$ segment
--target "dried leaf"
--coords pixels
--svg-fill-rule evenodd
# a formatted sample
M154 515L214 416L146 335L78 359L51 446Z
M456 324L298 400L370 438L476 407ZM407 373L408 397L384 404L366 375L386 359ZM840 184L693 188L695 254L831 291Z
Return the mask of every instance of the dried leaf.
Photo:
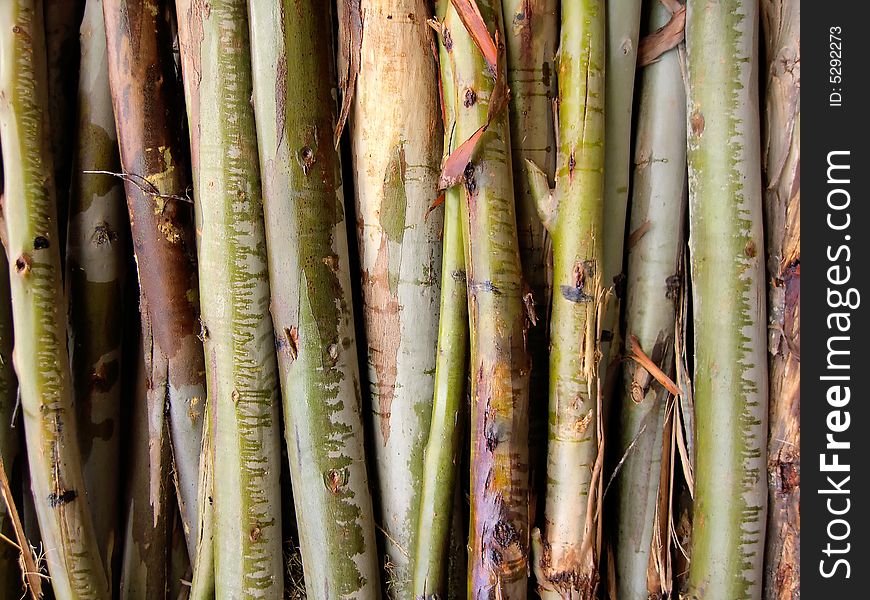
M683 41L686 17L686 6L681 6L672 16L668 23L653 33L641 39L638 49L638 66L642 67L650 64L659 58L662 54L675 47Z
M630 334L628 344L628 350L631 358L645 369L662 385L675 396L681 396L681 389L643 352L636 336Z
M451 0L453 5L463 24L482 53L491 70L495 72L498 65L498 48L495 42L491 36L485 23L475 0Z
M431 205L427 209L424 215L424 220L426 220L431 212L436 208L441 205L445 202L445 194L441 193Z
M482 126L476 131L447 157L442 168L442 172L439 181L439 189L445 189L454 186L462 180L465 169L473 155L478 142L488 126L488 123Z

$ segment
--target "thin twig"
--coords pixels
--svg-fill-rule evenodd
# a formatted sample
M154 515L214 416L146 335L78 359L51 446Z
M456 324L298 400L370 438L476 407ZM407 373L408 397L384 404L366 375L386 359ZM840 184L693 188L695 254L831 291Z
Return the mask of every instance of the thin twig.
M155 185L145 177L134 173L116 172L105 170L83 170L82 174L97 174L114 176L126 182L130 182L138 188L145 194L157 198L175 200L190 203L194 203L187 193L187 189L185 196L161 193Z

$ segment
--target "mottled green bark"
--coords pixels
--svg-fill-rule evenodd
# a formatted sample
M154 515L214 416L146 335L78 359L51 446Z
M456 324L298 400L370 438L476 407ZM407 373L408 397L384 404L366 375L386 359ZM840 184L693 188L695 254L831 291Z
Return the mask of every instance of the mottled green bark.
M440 315L431 424L425 448L422 477L422 488L416 513L416 538L413 550L412 592L414 598L448 597L448 568L451 536L456 522L453 513L455 507L457 472L459 467L462 435L467 373L468 337L467 291L462 232L462 193L458 186L445 190L442 245ZM447 24L442 24L438 42L444 122L444 147L446 156L458 143L455 137L456 111L452 61L452 43L447 47L445 40L452 40ZM441 0L437 6L437 17L444 19L449 0Z
M453 7L444 19L453 39L453 86L457 116L455 139L466 140L490 121L463 173L461 182L463 235L467 276L470 335L471 420L471 500L469 554L469 599L482 600L493 596L513 600L526 598L528 560L528 388L530 364L526 347L527 319L523 301L522 271L520 262L507 111L499 105L505 79L503 52L494 76ZM504 40L501 1L477 1L490 36Z
M696 432L696 483L688 599L756 599L761 597L767 491L766 480L767 404L767 342L763 256L757 56L758 0L735 0L724 4L690 0L687 13L688 95L688 146L691 274L693 287Z
M668 377L673 377L674 357L675 313L680 283L679 264L684 242L682 234L686 195L686 144L685 93L678 49L672 49L642 70L639 95L629 240L627 247L626 336L635 336L640 347ZM616 584L619 598L661 598L670 587L670 581L661 581L655 566L655 558L667 553L666 532L655 532L660 520L657 507L660 496L660 475L663 456L663 433L668 392L639 364L628 360L623 365L621 387L617 388L619 417L614 457L619 460L625 457L616 481L616 536L615 544ZM669 20L670 12L657 1L650 8L649 30L654 31Z
M41 1L19 0L0 3L0 137L5 171L3 205L15 338L14 364L19 380L33 496L55 595L60 598L109 598L109 588L102 564L84 486L71 388L60 250L48 125L46 71Z
M403 598L410 596L411 566L423 465L423 451L431 420L436 357L441 248L439 237L443 223L441 211L426 213L438 196L438 178L442 147L441 123L439 116L437 67L432 52L432 32L426 22L429 12L428 0L361 0L362 24L359 69L349 119L363 303L362 312L368 346L366 358L370 388L366 405L372 425L372 478L379 525L384 528L383 546L391 566L389 591L392 597Z
M197 27L202 36L202 44L185 49L199 53L191 58L201 77L187 93L200 119L190 125L197 142L197 179L194 186L199 244L202 336L205 340L209 401L214 403L214 532L215 592L218 597L247 598L258 597L281 598L283 585L282 536L280 501L280 431L277 370L272 322L268 312L270 295L263 210L252 95L251 64L246 4L243 0L212 1L198 12Z
M284 404L285 430L306 586L309 598L380 598L380 583L371 499L365 461L359 375L352 309L348 248L339 159L332 136L336 113L330 12L314 0L251 2L252 54L255 78L255 102L263 177L269 271L273 292L271 305Z
M800 252L800 2L796 0L766 0L761 3L767 73L764 121L763 154L767 254L770 390L770 422L768 440L768 489L770 505L767 528L765 567L765 597L774 600L789 600L799 595L800 587Z
M539 564L539 589L544 598L591 598L597 586L598 486L601 456L599 434L599 387L600 334L598 330L604 299L602 275L604 188L604 130L605 8L602 0L585 0L562 5L561 48L558 58L559 101L556 188L548 193L544 174L530 163L533 189L538 196L542 218L553 239L553 287L550 332L550 405L545 518Z
M97 170L117 172L119 168L118 148L108 78L106 47L101 0L88 0L82 23L77 132L70 198L67 242L66 283L70 305L70 342L73 382L86 489L105 566L111 582L112 555L118 545L120 474L121 359L122 304L127 255L127 220L122 181L109 175L84 173Z

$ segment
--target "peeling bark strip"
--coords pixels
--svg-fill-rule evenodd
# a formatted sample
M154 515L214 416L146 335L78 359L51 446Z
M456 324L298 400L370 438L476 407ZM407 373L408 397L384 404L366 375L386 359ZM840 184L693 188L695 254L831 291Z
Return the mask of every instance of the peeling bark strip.
M205 397L205 373L202 344L197 337L199 307L192 206L169 196L184 196L190 181L184 165L184 145L176 119L177 95L171 46L170 25L166 18L166 0L104 0L104 16L107 39L109 73L123 172L134 174L153 185L161 196L149 194L131 180L124 181L140 284L145 356L149 371L149 419L154 453L150 465L153 495L156 499L171 467L161 457L160 445L172 443L172 465L177 475L177 491L190 554L195 557L197 484L202 426L202 408ZM162 415L168 407L168 423Z
M431 419L438 329L442 215L440 211L426 217L427 208L437 200L439 167L442 154L442 130L439 115L436 65L432 55L432 33L426 22L430 4L425 0L362 0L361 5L364 16L360 60L355 95L349 118L357 215L357 239L362 272L363 316L369 347L366 359L371 390L364 405L370 412L376 434L373 441L373 488L380 510L375 519L384 529L384 547L392 565L390 592L398 598L410 597L410 564L421 484L423 450Z
M457 544L455 523L463 521L462 512L454 509L461 492L456 480L464 431L463 423L467 373L468 337L467 291L462 233L462 190L456 186L444 192L444 221L441 272L441 289L432 417L424 454L421 491L416 517L416 539L412 551L413 567L412 598L454 598L449 575L451 560L451 542ZM456 123L456 105L449 27L444 24L438 27L440 33L439 58L442 91L444 132L444 154L449 154L452 134ZM436 8L437 18L444 19L450 0L440 0Z
M102 0L88 0L81 28L81 56L78 97L77 140L73 165L67 243L67 284L70 301L70 328L72 371L85 481L91 510L94 515L97 537L106 570L110 581L114 541L119 539L119 480L121 389L121 334L124 322L122 310L128 231L123 188L119 180L110 176L82 174L89 170L119 171L120 167L108 75L106 40L103 23Z
M464 168L463 234L468 282L468 303L471 345L469 365L471 373L471 504L469 554L469 598L484 600L494 597L513 600L526 598L528 563L528 387L530 364L525 344L528 324L523 302L523 289L510 158L510 136L506 114L495 106L508 98L501 91L506 77L502 50L494 80L485 59L452 7L445 18L453 40L453 87L457 114L456 139L466 139L489 122L473 157ZM500 1L477 2L487 28L502 38L503 25ZM477 102L466 108L458 96L468 89L475 91Z
M252 82L246 2L242 0L215 0L197 5L196 26L201 25L202 43L185 46L185 65L200 65L201 80L187 91L200 122L191 122L192 137L198 149L197 179L194 183L198 225L203 334L208 366L208 395L215 411L214 446L214 527L215 595L222 598L281 597L283 588L282 534L280 499L280 446L278 388L273 326L268 313L270 293L254 112L251 103Z
M42 20L42 3L38 0L17 0L0 3L0 53L4 57L0 69L0 139L4 169L3 213L13 313L14 328L17 333L13 360L19 381L33 497L54 593L59 599L86 598L109 599L110 592L85 494L76 420L72 399L59 240L48 123L44 28ZM49 242L48 247L34 249L35 238L42 236ZM57 506L52 500L62 497L68 500ZM19 270L17 262L27 266Z
M142 599L147 598L168 599L169 579L169 565L170 517L175 508L170 505L169 473L164 473L165 483L158 488L158 497L153 496L150 468L151 462L155 457L151 447L152 415L147 401L149 392L148 370L148 356L142 349L136 348L136 378L130 418L131 427L125 441L128 472L131 476L124 490L124 519L121 537L120 594L121 598ZM158 447L161 452L157 460L168 461L168 448L165 444ZM142 337L143 341L149 339L149 332L145 331Z
M687 13L688 101L689 126L688 145L691 268L695 333L696 483L688 598L709 600L761 598L767 492L765 480L768 407L765 299L763 256L745 249L763 247L757 76L757 0L738 0L722 4L690 0ZM691 129L692 122L703 119L704 129Z
M360 67L364 28L364 15L361 5L361 0L337 0L338 6L339 28L338 44L339 66L339 77L341 96L341 108L337 122L334 127L334 146L338 148L342 133L350 113Z
M550 332L549 433L545 519L541 548L536 548L538 585L543 598L592 598L598 584L601 443L598 404L600 344L600 326L605 300L602 281L604 186L604 115L605 5L599 0L562 4L561 44L558 68L559 102L555 191L546 190L545 175L530 162L533 193L539 194L539 208L553 241L553 286L562 292L553 294Z
M765 564L765 597L778 600L790 600L800 592L800 362L800 193L799 188L800 144L800 3L796 0L765 0L762 4L762 22L767 60L767 80L763 162L765 181L765 209L767 236L769 350L770 354L770 428L768 442L768 476L770 509L767 527L767 542Z
M680 270L680 256L684 243L682 227L686 203L686 125L684 85L678 51L672 50L641 72L634 158L634 171L629 230L638 233L628 247L626 311L626 332L630 344L633 339L652 359L651 369L658 368L668 377L674 377L674 344L677 295L672 292L670 283ZM660 472L669 473L670 455L664 456L666 407L669 397L664 386L654 382L649 370L633 361L625 361L615 411L619 411L618 438L611 453L618 460L626 457L615 482L616 539L614 543L616 587L620 598L662 598L671 588L670 577L657 575L649 582L650 564L671 551L667 546L668 531L659 527L661 522L668 523L669 501L661 512L658 505L661 496L668 497L670 491L660 485ZM671 17L669 11L657 0L649 8L649 27L654 30Z
M272 315L276 331L288 333L288 351L278 353L287 446L308 598L329 600L343 598L377 599L381 596L374 523L365 456L358 363L351 302L351 279L339 153L335 149L331 135L336 117L331 39L331 15L318 0L274 0L250 4L255 108L263 179ZM286 96L275 92L275 75L287 67Z
M684 38L686 8L682 5L671 17L668 22L655 31L647 35L640 41L637 60L637 66L644 67L659 59L662 55L682 42Z

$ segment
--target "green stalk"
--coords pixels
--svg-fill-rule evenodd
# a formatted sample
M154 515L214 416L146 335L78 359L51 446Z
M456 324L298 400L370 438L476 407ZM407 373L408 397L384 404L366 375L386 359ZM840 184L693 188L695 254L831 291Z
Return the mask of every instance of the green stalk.
M368 343L369 417L372 421L373 481L379 509L376 518L383 528L386 558L393 566L390 576L393 596L403 598L410 596L413 547L422 480L423 452L432 412L439 317L438 313L442 217L441 211L426 213L438 196L438 178L442 147L440 129L437 69L432 53L432 33L427 23L429 0L367 0L361 3L363 12L359 69L349 122L357 215L357 237L362 275L363 317Z
M223 598L281 597L283 586L278 383L272 322L268 314L270 293L254 112L251 104L252 76L246 4L243 0L218 0L195 14L202 42L185 49L196 53L189 58L198 66L201 79L192 81L188 96L200 118L190 126L198 147L195 192L200 265L203 331L208 369L209 400L214 403L214 555L216 596Z
M250 2L255 105L263 179L269 271L273 292L271 307L275 328L284 405L285 431L307 593L310 598L380 598L380 583L372 506L365 460L358 363L352 311L348 245L339 159L332 136L337 110L335 102L331 12L315 1Z
M445 190L441 271L440 314L431 423L425 448L422 475L422 489L417 510L416 543L413 549L413 598L448 598L448 569L451 533L455 525L454 512L457 473L460 457L467 371L468 333L467 292L462 231L462 194L458 186ZM439 57L444 120L444 147L446 156L457 145L455 138L456 112L452 65L452 45L445 47L444 39L452 39L452 34L443 23L439 39ZM445 17L450 0L439 0L435 11L441 20Z
M118 537L120 476L121 342L123 323L122 301L126 266L126 214L121 180L108 175L83 173L87 171L119 171L118 148L109 86L105 36L101 0L88 0L82 21L77 140L72 175L67 242L67 283L70 302L70 326L72 373L86 487L105 568L111 582L112 557Z
M607 142L605 150L604 227L604 251L602 284L606 287L614 286L615 300L607 310L604 329L612 333L618 342L612 346L606 342L602 345L602 353L605 358L605 366L609 370L618 366L612 353L621 352L618 334L621 302L625 288L623 281L624 244L626 237L626 218L631 168L632 116L639 30L642 0L612 0L606 3L606 36L607 42L605 76L605 129L607 133ZM657 4L661 0L651 0ZM611 373L604 371L605 376Z
M471 495L469 554L469 598L525 599L527 590L528 550L528 392L530 364L525 342L528 323L523 302L523 290L510 153L510 135L507 113L498 106L505 81L503 52L493 76L482 54L463 25L455 8L451 8L444 19L453 39L453 85L456 114L455 140L466 140L489 123L462 175L462 223L467 275L470 336L471 408ZM477 1L490 37L505 39L500 0Z
M757 74L758 64L757 46L758 0L737 0L723 4L690 0L687 13L688 97L688 144L691 265L695 339L696 485L688 597L708 600L761 598L767 492L766 473L767 411L767 341L763 263L762 208Z
M765 204L767 250L770 392L770 422L768 442L768 476L770 508L768 517L765 568L765 598L784 600L800 595L800 362L796 350L800 342L800 197L799 188L800 140L800 2L796 0L766 0L762 5L762 29L766 43L767 75L764 148Z
M543 170L551 185L555 175L555 146L553 102L556 85L555 59L559 32L559 0L501 0L506 22L507 80L511 91L510 116L514 184L516 195L517 224L524 281L529 287L537 317L528 334L528 346L532 364L530 383L530 464L533 496L545 486L545 467L547 427L548 363L548 249L545 240L545 230L539 216L526 171L525 160L531 160Z
M199 305L192 207L187 198L189 180L185 164L186 149L181 134L178 94L171 51L171 29L166 17L166 0L104 0L104 19L107 38L109 72L133 242L140 284L143 340L150 384L148 397L153 456L150 462L153 495L157 497L171 467L174 472L179 504L191 556L195 556L198 469L205 397L205 368L199 332ZM163 459L165 444L171 448L171 465Z
M585 0L563 4L558 75L559 82L558 149L555 191L549 192L545 175L530 162L533 192L539 198L541 216L552 237L554 258L553 292L550 331L550 420L544 531L539 566L539 588L543 598L590 598L598 584L597 551L600 463L598 369L600 354L599 320L605 304L602 277L604 183L605 4L600 0Z
M636 337L639 345L664 373L673 378L676 305L680 256L683 246L682 226L687 192L685 94L678 49L672 49L643 69L640 88L630 226L626 296L626 332ZM655 538L660 485L665 410L669 397L667 390L654 381L647 369L628 360L624 363L619 398L619 427L615 455L620 459L625 456L616 483L616 534L615 551L617 592L624 598L662 598L665 590L658 586L657 577L648 580L648 573L655 573L653 555L661 551L653 541L665 539L666 532ZM660 2L654 2L650 8L649 31L654 31L669 21L670 13ZM657 587L651 588L649 582L656 582Z
M56 216L56 197L53 185L47 106L47 93L42 4L40 0L19 0L0 3L0 134L5 172L3 205L15 336L14 366L17 373L27 375L19 380L33 496L55 595L61 599L82 597L108 598L110 593L85 492L71 388L59 239Z

